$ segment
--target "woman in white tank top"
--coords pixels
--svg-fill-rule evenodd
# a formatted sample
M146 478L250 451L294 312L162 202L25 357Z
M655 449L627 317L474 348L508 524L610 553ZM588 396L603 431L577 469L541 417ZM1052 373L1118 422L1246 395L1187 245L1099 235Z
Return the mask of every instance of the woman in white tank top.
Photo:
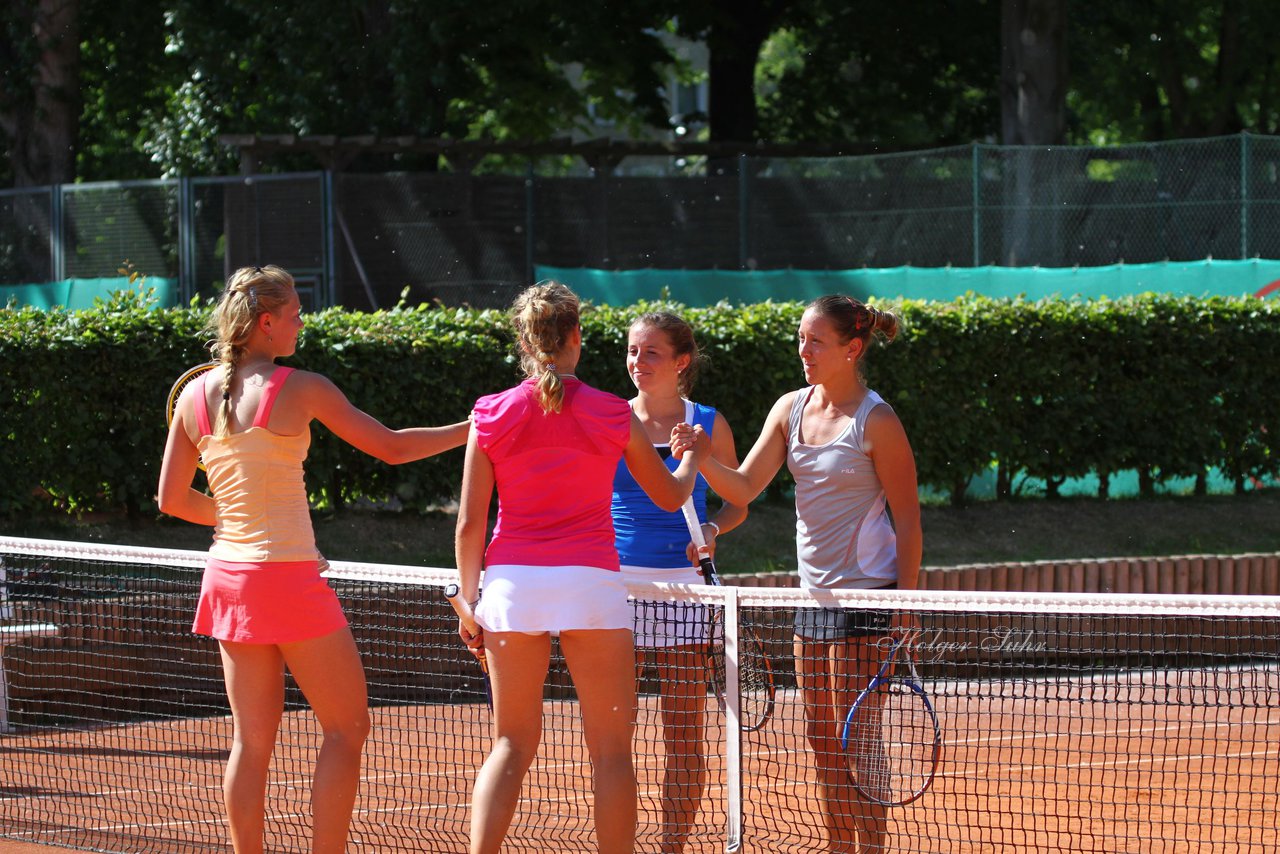
M891 341L897 331L897 317L847 297L826 295L805 309L798 331L798 348L807 387L784 395L773 405L758 439L740 467L732 470L707 455L700 469L713 490L731 503L747 505L769 484L785 461L796 481L797 554L802 586L809 589L916 588L923 549L914 455L902 425L891 407L864 384L859 369L874 332ZM831 852L886 851L886 809L861 797L851 783L840 747L840 728L845 712L882 663L881 638L910 626L900 626L896 615L835 609L799 609L794 642L797 673L805 708L807 737L814 752L819 794ZM673 453L685 450L673 437Z

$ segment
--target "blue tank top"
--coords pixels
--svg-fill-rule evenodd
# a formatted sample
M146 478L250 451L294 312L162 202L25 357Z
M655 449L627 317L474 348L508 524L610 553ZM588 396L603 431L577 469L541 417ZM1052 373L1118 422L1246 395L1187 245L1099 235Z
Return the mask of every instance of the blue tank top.
M622 564L642 567L663 568L686 568L691 565L685 553L690 537L681 511L668 512L657 507L638 484L627 467L625 460L619 461L613 485L612 508L617 551ZM712 433L716 412L713 408L686 401L685 422L702 426L709 437ZM699 474L692 494L699 521L706 521L706 500L707 482ZM668 468L674 472L680 462L672 457L667 443L655 446Z

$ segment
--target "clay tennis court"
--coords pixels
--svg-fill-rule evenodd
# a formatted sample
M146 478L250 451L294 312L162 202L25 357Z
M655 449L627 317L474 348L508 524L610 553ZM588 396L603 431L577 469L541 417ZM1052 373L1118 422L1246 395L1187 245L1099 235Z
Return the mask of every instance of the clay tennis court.
M1163 671L1091 679L1002 681L1000 691L1021 696L992 698L991 683L955 681L930 684L945 734L943 764L931 790L913 805L890 811L896 850L929 852L1066 851L1079 852L1274 851L1280 844L1274 798L1280 776L1280 679L1274 669L1241 669L1229 672ZM227 718L205 718L9 736L1 739L0 817L7 835L40 843L168 852L227 850L218 788L231 728ZM465 851L469 787L483 755L488 714L483 704L378 707L352 833L353 851ZM743 851L812 851L823 847L796 692L779 691L777 714L763 731L743 736ZM509 839L509 851L591 851L589 772L572 702L554 701L545 704L546 736ZM287 714L271 783L271 851L304 851L307 790L317 739L306 711ZM658 851L661 757L654 697L643 697L639 717L636 761L642 803L638 851ZM724 851L724 729L710 726L711 783L689 851Z

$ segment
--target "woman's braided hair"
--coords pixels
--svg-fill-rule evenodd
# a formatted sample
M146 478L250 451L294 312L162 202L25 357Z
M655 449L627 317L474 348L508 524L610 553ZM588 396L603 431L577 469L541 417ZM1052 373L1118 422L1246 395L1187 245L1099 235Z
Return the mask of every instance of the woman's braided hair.
M262 313L276 313L294 294L294 279L286 270L274 265L239 268L229 279L213 311L210 322L210 332L215 336L209 347L214 358L223 365L222 403L218 408L213 429L216 436L225 436L229 431L231 405L230 392L234 373L245 353L249 339Z

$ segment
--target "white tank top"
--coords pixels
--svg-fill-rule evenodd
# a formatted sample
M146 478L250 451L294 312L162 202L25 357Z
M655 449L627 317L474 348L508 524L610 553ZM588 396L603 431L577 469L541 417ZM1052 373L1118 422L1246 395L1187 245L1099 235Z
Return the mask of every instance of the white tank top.
M787 465L796 482L797 554L801 586L806 589L871 588L885 586L897 580L896 537L889 518L884 491L870 458L864 449L863 439L867 417L876 406L888 406L877 393L869 389L846 429L832 441L819 447L798 442L803 411L813 391L812 385L796 393L787 425Z

